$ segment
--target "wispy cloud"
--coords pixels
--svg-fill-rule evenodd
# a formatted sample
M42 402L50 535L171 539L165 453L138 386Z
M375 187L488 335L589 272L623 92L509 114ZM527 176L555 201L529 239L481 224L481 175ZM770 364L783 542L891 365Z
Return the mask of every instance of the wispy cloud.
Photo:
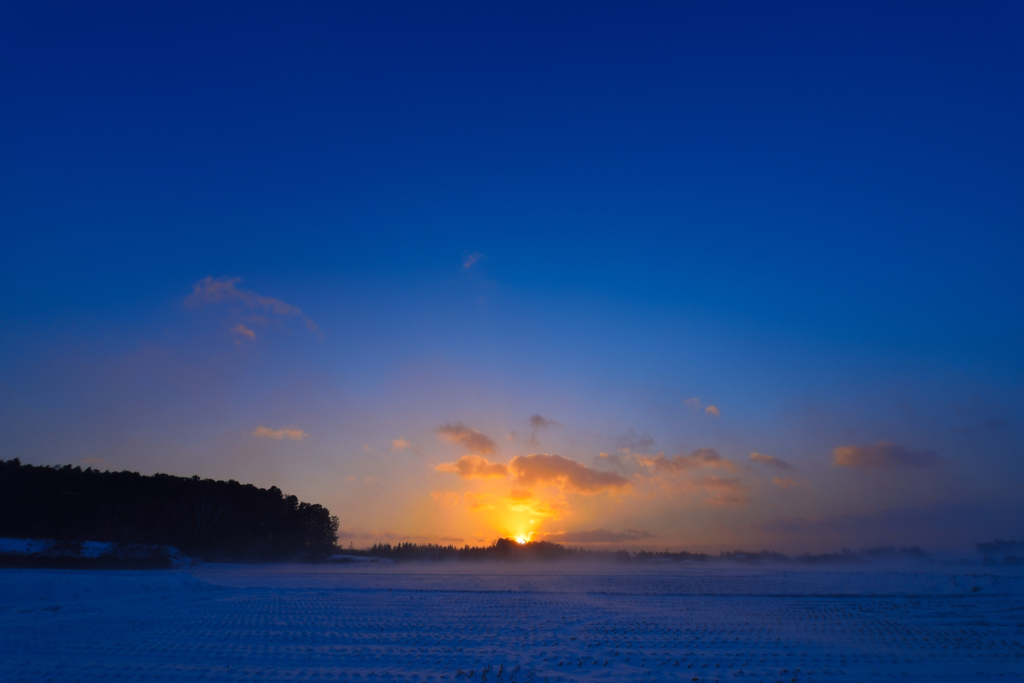
M310 435L299 427L285 427L278 429L273 429L263 426L258 426L251 435L261 438L268 438L276 440L288 439L300 441Z
M508 472L508 465L501 463L491 462L482 456L474 455L464 455L455 462L441 463L434 467L435 471L456 474L463 479L507 477Z
M951 537L961 537L967 534L984 534L999 526L1002 520L994 511L971 505L944 503L934 503L918 507L893 508L823 517L793 517L770 520L753 524L756 529L779 537L840 539L844 543L925 543L947 543Z
M247 327L243 324L240 323L233 328L231 332L241 337L247 338L254 341L256 338L255 332ZM240 343L240 340L236 340L236 343Z
M498 448L497 444L488 436L480 432L465 426L460 422L443 424L435 430L439 438L447 442L461 445L472 454L489 455L494 453Z
M750 460L766 466L784 470L790 470L795 469L793 465L778 458L770 455L757 452L752 452L750 455Z
M578 543L582 544L597 543L618 543L651 539L656 537L655 535L643 530L631 528L626 528L620 531L612 531L600 528L590 530L557 532L544 535L544 540L562 543Z
M637 475L638 481L658 484L664 493L671 498L683 494L706 494L703 498L703 502L710 505L743 505L751 502L749 495L749 487L738 477L705 474L707 468L718 469L732 473L738 470L735 464L723 458L713 448L697 449L689 455L678 455L672 458L666 458L663 453L653 457L636 456L636 460L650 470L650 476Z
M541 445L537 435L538 431L553 427L562 426L557 421L544 417L539 414L534 414L529 418L529 422L531 429L531 433L523 440L523 444L532 449L540 450Z
M484 258L484 255L479 252L474 251L474 252L467 254L463 259L463 268L466 270L470 269L475 263Z
M751 502L748 496L749 488L738 479L733 477L708 476L693 482L699 487L713 496L705 502L715 505L743 505Z
M465 539L461 537L447 536L441 536L438 540L443 543L462 543Z
M628 464L632 463L634 459L632 455L628 454L613 454L602 452L601 451L595 460L599 465L610 465L616 467L623 467Z
M469 511L473 512L496 509L495 500L495 496L489 493L467 492L463 494L463 501L467 504Z
M613 440L620 449L624 449L631 452L644 452L648 451L654 446L655 442L654 438L646 432L639 434L631 428L627 433Z
M397 451L407 449L411 447L411 443L403 438L398 438L391 440L392 450Z
M534 414L529 418L529 422L532 429L536 430L550 427L561 426L560 423L552 419L546 418L538 414Z
M881 469L890 469L903 466L923 468L939 465L945 462L934 452L929 450L921 451L915 451L907 449L892 443L881 442L873 445L853 445L836 447L833 452L833 462L835 466L864 470Z
M997 432L1008 429L1013 425L1013 421L1005 417L989 417L978 421L976 420L969 424L954 427L953 430L971 437L976 437L984 433L990 433Z
M263 296L251 291L235 286L241 282L241 278L221 277L216 278L209 276L193 284L193 292L185 298L184 305L188 308L197 308L208 305L221 304L233 306L235 314L246 314L250 323L267 323L267 314L283 317L294 317L300 319L309 330L319 333L321 329L297 307L276 298ZM254 339L256 334L245 325L237 325L232 332Z
M700 467L708 467L722 469L733 473L737 468L734 463L724 458L714 448L701 448L693 451L687 455L681 454L668 458L662 452L653 457L639 456L635 457L639 463L658 473L676 473L688 471Z
M526 486L549 483L557 484L565 491L587 494L622 491L628 490L631 486L629 481L615 473L594 470L572 460L556 455L535 454L523 456L517 456L510 461L508 468L520 484Z
M450 509L458 506L461 498L460 494L457 492L446 492L434 491L430 493L432 498L442 509Z
M698 397L691 397L683 400L684 405L694 411L699 411L702 407L706 414L716 417L720 417L720 411L715 405L709 405L705 406Z

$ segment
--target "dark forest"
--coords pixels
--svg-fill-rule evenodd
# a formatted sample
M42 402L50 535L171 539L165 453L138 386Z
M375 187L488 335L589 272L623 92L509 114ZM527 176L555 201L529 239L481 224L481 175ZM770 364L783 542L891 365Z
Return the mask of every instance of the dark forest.
M295 495L286 496L276 487L265 489L231 480L225 481L159 474L144 476L134 472L97 471L68 465L55 467L24 465L17 459L0 462L0 537L42 538L72 541L102 541L126 544L156 544L176 547L187 555L209 561L269 561L322 559L334 552L338 520L323 506L299 501Z

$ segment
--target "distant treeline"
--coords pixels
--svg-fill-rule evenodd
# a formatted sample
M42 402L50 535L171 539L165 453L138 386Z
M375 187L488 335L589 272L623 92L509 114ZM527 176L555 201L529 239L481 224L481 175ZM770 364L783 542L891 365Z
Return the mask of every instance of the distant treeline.
M866 548L856 551L844 548L840 553L808 554L789 556L779 552L765 550L753 552L743 551L725 551L715 555L685 552L653 552L641 551L636 554L635 559L644 560L694 561L698 562L715 561L729 561L743 563L763 563L768 562L814 564L856 563L871 560L880 560L901 558L926 559L928 554L918 546L908 547L882 547Z
M793 557L772 551L745 552L741 551L722 552L716 555L702 553L659 551L655 552L642 550L638 552L582 549L543 541L520 544L510 539L498 539L493 545L484 547L405 543L393 545L386 543L376 544L366 551L346 550L349 554L392 559L396 561L495 560L580 560L630 562L697 562L726 561L744 563L764 563L769 562L811 564L852 563L874 560L904 558L924 559L928 554L919 547L883 547L862 549L858 551L845 549L840 553L811 555L807 554Z
M462 547L430 544L400 543L393 545L386 543L376 544L367 551L346 550L345 553L392 559L396 561L493 560L553 560L576 559L616 559L628 561L631 555L625 551L590 550L575 548L568 548L559 544L544 541L521 544L511 539L498 539L490 546L479 547L466 545Z
M983 543L976 543L977 550L983 557L983 562L988 565L998 564L1009 565L1019 565L1024 564L1024 542L1016 541L1006 541L998 539L991 542Z
M335 543L339 520L321 505L301 502L294 496L286 496L277 488L263 489L237 482L163 475L144 476L130 471L112 472L66 466L55 467L23 465L16 459L0 462L0 537L56 539L70 541L101 541L129 544L154 544L174 546L187 555L211 561L268 561L324 558L336 551Z
M997 539L993 541L985 543L976 543L977 552L985 556L1024 556L1024 542L1014 541L1006 541Z

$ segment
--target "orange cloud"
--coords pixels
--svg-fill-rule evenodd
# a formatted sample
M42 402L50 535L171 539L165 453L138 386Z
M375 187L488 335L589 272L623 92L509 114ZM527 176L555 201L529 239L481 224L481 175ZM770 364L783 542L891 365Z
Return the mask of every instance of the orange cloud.
M881 442L874 445L859 446L855 445L836 447L833 452L833 462L835 466L859 469L865 471L873 469L889 469L901 466L906 466L923 468L942 464L943 460L934 451L912 451L892 443Z
M558 518L567 508L563 501L553 500L545 502L535 497L530 492L514 491L505 500L506 506L510 511L518 513L525 513L533 517ZM516 496L515 493L526 493L531 495L523 496Z
M406 439L402 438L392 439L392 450L396 450L394 451L410 448L411 444Z
M248 311L254 314L268 313L281 316L293 316L301 319L310 331L320 332L318 325L303 314L299 308L275 298L261 296L252 291L238 288L234 285L241 282L241 278L219 277L208 276L193 285L193 292L184 300L184 305L189 308L196 308L209 304L229 303L238 306L240 311ZM257 315L256 320L266 320L261 316Z
M534 484L555 483L564 490L587 494L628 490L631 486L629 481L615 473L597 471L569 459L556 455L534 454L525 456L517 456L510 461L508 468L520 484L530 486Z
M439 438L447 442L461 445L472 454L488 455L493 454L499 447L489 436L465 426L460 422L444 424L436 429Z
M441 472L456 473L463 479L506 477L508 473L508 467L502 463L492 463L482 456L474 455L467 455L454 462L438 464L434 467L435 471Z
M660 455L655 458L645 459L655 472L649 477L638 476L638 481L658 484L665 495L671 498L681 494L710 494L710 497L705 497L704 502L713 505L739 505L751 502L748 496L750 488L737 477L726 477L714 475L700 476L691 476L689 472L704 465L700 461L686 456L678 456L672 460ZM711 463L724 463L729 466L729 471L734 471L735 466L727 461L711 459ZM713 449L700 449L708 452Z
M711 415L715 417L719 417L720 413L719 409L715 405L710 405L705 408L705 413Z
M696 397L684 399L683 403L688 407L694 410L699 410L702 406L701 401Z
M463 501L467 503L470 511L477 512L475 511L491 510L495 509L495 505L492 503L494 496L487 493L481 493L467 492L463 494Z
M444 509L450 509L456 507L460 501L460 494L456 492L443 492L435 491L431 493L432 499Z
M288 439L300 441L310 435L298 427L285 427L278 429L272 429L260 425L251 435L262 438L268 438L276 440Z
M750 460L771 467L784 470L790 470L794 469L793 465L773 456L756 452L752 452L750 455Z
M750 489L736 478L709 476L695 482L700 488L714 495L706 502L719 505L741 505L751 502L747 495Z
M680 454L668 459L662 452L653 457L636 456L639 463L658 473L678 473L700 467L708 467L721 469L731 472L737 471L736 465L730 461L723 458L714 448L700 448L687 455Z

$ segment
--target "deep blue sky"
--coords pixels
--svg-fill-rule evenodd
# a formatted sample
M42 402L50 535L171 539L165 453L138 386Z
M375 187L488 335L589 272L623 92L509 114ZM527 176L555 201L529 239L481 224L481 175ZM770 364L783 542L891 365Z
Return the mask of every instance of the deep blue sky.
M337 511L349 536L484 540L525 521L500 516L521 479L464 479L436 467L468 453L506 464L516 455L553 452L631 482L604 492L580 492L563 472L529 490L536 504L558 503L534 522L542 534L610 531L608 538L677 546L749 543L796 548L912 542L959 546L997 535L1021 535L1024 343L1024 134L1024 9L1017 3L597 4L330 4L293 7L11 2L0 8L0 161L0 279L0 456L41 463L69 462L277 484ZM688 455L712 447L728 465L658 466L655 454ZM441 428L456 423L492 438L499 447L485 454ZM208 290L186 299L206 277L232 279L226 299ZM259 438L260 428L299 427L308 437ZM309 330L297 313L266 304L267 296L299 309L320 331ZM535 412L560 424L534 430L527 421ZM752 452L771 454L794 469L749 459Z

